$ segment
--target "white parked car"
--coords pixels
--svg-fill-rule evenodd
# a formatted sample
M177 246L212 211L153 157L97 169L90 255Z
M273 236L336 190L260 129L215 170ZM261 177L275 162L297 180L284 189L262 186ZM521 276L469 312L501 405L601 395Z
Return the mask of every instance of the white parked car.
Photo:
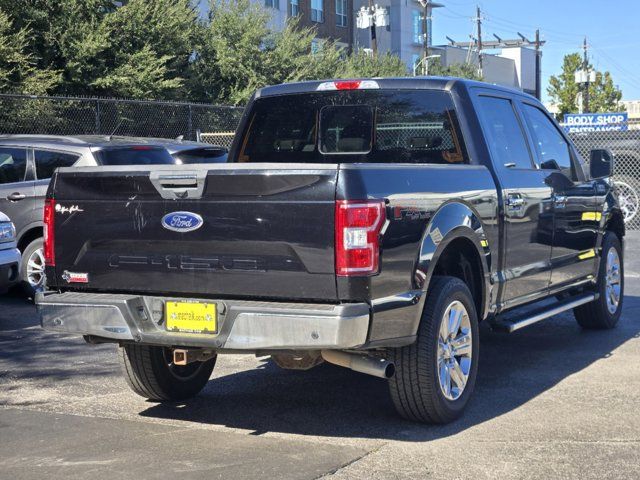
M17 247L16 236L16 230L14 225L9 218L4 213L0 212L0 293L5 293L9 288L17 283L20 279L19 271L21 260L21 254Z

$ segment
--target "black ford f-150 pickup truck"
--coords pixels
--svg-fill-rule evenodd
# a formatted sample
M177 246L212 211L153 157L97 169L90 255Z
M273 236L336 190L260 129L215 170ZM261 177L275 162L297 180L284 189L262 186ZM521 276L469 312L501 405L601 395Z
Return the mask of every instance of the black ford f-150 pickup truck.
M45 211L47 291L36 298L44 329L82 335L90 343L117 342L125 376L134 392L156 401L183 399L197 394L208 381L219 353L270 355L283 368L307 369L325 361L389 379L391 398L402 417L440 424L460 416L473 391L479 361L479 322L486 321L497 329L513 331L571 308L583 328L612 328L620 316L623 297L623 218L610 183L613 159L607 150L591 151L589 174L573 145L536 99L516 91L481 83L448 78L406 78L308 82L267 87L256 92L246 109L226 164L59 169L50 184Z

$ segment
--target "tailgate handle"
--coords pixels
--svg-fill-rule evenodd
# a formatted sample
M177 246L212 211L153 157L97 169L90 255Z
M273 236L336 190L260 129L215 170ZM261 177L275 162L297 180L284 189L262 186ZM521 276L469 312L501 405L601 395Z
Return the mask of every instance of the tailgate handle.
M156 189L163 198L176 200L183 199L194 199L201 198L203 194L207 173L206 169L201 171L187 171L178 173L176 172L158 171L150 172L150 180Z
M163 175L159 177L159 182L161 186L165 189L187 189L189 188L193 189L198 187L197 178L195 175Z

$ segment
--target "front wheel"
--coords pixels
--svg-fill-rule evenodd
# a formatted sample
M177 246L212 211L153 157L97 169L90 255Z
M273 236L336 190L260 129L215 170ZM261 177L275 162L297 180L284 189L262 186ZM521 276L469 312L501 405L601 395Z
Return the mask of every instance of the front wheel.
M185 366L175 365L173 361L173 351L169 348L145 345L127 345L118 348L118 356L122 371L128 384L133 391L139 395L150 400L159 402L185 400L196 395L204 388L212 373L216 360L216 356L204 362L193 362Z
M391 359L395 362L396 373L389 381L390 393L396 409L403 418L415 421L441 424L450 422L461 416L474 389L478 367L479 345L478 320L472 296L466 284L456 277L433 277L429 289L415 344L391 351Z
M615 327L621 315L624 291L624 274L622 249L620 241L614 232L606 232L602 245L602 253L598 272L597 287L598 298L591 302L574 309L574 316L581 327L587 329L610 329Z

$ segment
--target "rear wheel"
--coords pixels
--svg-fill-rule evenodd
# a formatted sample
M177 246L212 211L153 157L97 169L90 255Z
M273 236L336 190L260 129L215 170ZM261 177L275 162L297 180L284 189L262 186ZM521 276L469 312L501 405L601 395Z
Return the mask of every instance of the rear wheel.
M429 290L415 344L392 350L391 359L395 362L396 372L389 382L391 396L394 404L401 416L410 420L431 423L448 423L462 415L474 388L478 366L479 342L478 321L472 296L465 283L455 277L434 277L429 286Z
M185 366L175 365L173 361L173 351L169 348L145 345L127 345L118 348L118 356L122 371L128 384L133 391L144 398L155 401L169 401L184 400L195 396L204 388L212 373L216 360L216 356L204 362L193 362Z
M22 253L21 268L20 274L21 276L21 285L24 292L29 296L34 296L36 291L44 287L45 279L45 268L43 248L43 238L37 238L27 245Z
M574 308L574 315L579 325L586 329L609 329L615 327L621 315L624 291L624 274L622 250L620 240L613 232L606 232L602 246L602 254L598 273L597 290L599 295L597 299L587 304Z

